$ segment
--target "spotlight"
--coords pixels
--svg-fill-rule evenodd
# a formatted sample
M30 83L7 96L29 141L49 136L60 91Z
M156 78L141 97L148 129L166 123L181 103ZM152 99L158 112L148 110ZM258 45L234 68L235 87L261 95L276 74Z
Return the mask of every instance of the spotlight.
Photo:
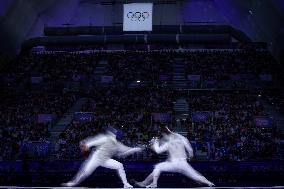
M261 97L261 94L258 94L258 97Z
M138 80L135 82L139 83L142 81Z

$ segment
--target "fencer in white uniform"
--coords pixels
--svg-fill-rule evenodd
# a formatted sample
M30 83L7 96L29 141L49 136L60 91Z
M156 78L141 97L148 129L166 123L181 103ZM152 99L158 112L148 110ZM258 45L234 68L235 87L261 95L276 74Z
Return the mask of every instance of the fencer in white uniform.
M142 148L138 147L134 148L128 147L117 141L116 136L117 132L112 129L111 131L107 131L106 134L100 134L94 137L89 138L84 140L80 143L80 147L82 151L88 151L92 147L96 146L96 150L93 150L87 160L84 162L79 171L74 178L70 181L61 185L65 186L69 186L67 187L75 186L79 184L89 176L90 176L95 169L100 166L103 167L117 170L119 176L122 181L125 188L132 188L132 186L128 183L123 165L123 164L111 158L115 155L119 156L124 157L133 153L142 151Z
M152 139L152 148L155 152L159 154L164 152L168 152L169 157L167 161L160 163L156 164L153 171L144 181L140 182L136 182L136 186L137 185L141 187L153 188L157 187L157 182L159 177L162 172L175 172L180 173L190 178L199 183L208 185L209 186L214 186L214 184L208 180L193 168L187 161L187 157L192 158L193 156L193 150L188 140L183 136L177 133L171 132L166 126L167 133L162 134L165 141L160 147L158 138Z

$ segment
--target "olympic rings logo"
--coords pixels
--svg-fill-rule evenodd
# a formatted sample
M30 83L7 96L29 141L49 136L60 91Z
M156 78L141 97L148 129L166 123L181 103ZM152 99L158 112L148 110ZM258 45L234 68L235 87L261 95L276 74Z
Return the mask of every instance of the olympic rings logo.
M132 20L133 21L145 21L148 17L149 19L150 14L147 12L128 12L127 17L128 18Z

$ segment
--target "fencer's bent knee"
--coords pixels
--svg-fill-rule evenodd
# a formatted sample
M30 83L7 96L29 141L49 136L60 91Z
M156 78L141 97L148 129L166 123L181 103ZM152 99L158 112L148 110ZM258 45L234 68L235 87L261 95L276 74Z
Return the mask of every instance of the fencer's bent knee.
M158 164L154 166L154 170L160 170L161 169L161 165L159 164Z
M161 167L157 165L155 166L153 171L154 175L155 176L160 173L161 169L160 170Z
M123 164L121 163L120 162L117 166L117 169L120 170L124 170Z
M87 176L91 175L92 171L90 170L83 170L81 174L85 176Z

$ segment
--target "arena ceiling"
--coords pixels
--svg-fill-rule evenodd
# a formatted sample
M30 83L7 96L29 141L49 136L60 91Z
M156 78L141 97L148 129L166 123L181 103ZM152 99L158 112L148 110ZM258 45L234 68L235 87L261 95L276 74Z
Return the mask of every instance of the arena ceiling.
M274 52L276 53L283 49L284 39L284 0L188 0L96 0L10 0L0 0L0 17L1 41L6 43L1 43L1 47L2 51L14 52L19 48L22 41L30 37L41 36L45 25L53 26L57 26L69 23L73 25L84 25L88 24L97 25L113 25L118 17L115 13L121 9L116 6L126 2L153 2L161 5L159 9L164 14L158 18L165 24L178 24L194 22L214 22L227 23L245 32L254 41L264 41L268 42ZM175 14L174 18L166 16L170 10Z

